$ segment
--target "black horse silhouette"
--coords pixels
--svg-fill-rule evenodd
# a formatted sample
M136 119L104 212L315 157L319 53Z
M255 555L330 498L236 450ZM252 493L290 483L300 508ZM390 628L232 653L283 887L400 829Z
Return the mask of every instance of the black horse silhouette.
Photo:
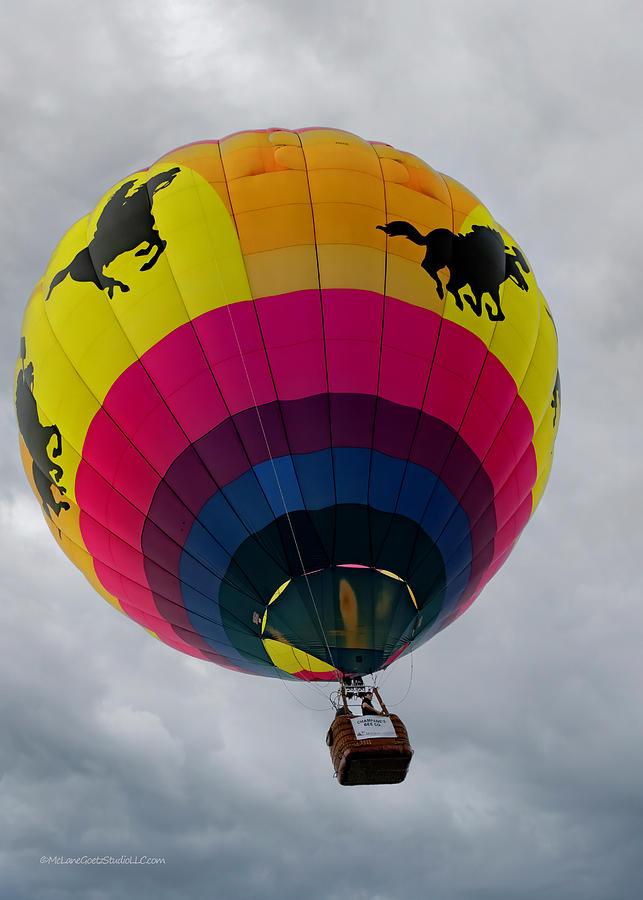
M62 441L60 431L56 425L45 426L40 421L35 397L33 393L34 370L32 361L18 372L15 401L19 429L26 447L32 459L32 471L34 482L40 496L45 514L53 521L51 514L59 515L62 510L69 510L70 504L66 501L55 501L51 486L56 483L57 490L62 496L67 492L59 482L63 474L63 468L49 457L48 448L50 441L55 438L55 445L51 453L54 458L60 456L62 451ZM23 364L26 356L24 337L21 342Z
M502 321L505 317L501 309L499 287L507 278L513 281L525 292L529 289L522 272L529 273L529 267L520 249L514 246L507 248L501 233L487 226L474 225L471 231L465 234L455 234L447 229L437 228L423 236L413 225L405 221L393 221L376 227L391 237L403 236L416 244L426 247L426 253L421 265L435 281L439 298L444 298L444 289L437 272L446 266L449 270L449 279L445 288L452 293L459 309L465 309L460 292L467 284L474 297L464 294L464 298L477 316L482 316L482 295L487 292L495 303L495 309L486 302L485 307L490 321Z
M87 247L79 251L69 265L57 273L52 280L45 300L49 299L53 289L69 275L74 281L94 283L101 290L107 289L109 298L113 297L114 288L118 287L123 292L129 291L129 286L103 273L103 269L124 252L134 250L142 244L147 245L136 251L135 256L149 255L154 249L154 254L141 267L141 272L153 267L168 243L160 238L152 212L153 197L156 191L169 186L180 171L178 166L150 178L141 184L130 195L129 190L137 183L135 179L125 183L111 196L97 220L95 233Z
M552 400L550 404L554 411L553 426L555 427L557 417L560 406L561 395L560 392L561 385L560 380L560 374L557 369L557 373L554 387Z

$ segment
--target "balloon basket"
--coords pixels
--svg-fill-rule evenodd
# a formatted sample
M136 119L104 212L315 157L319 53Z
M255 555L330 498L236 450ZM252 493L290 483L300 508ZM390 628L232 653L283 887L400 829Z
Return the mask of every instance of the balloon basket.
M355 716L349 709L347 696L362 697L366 694L360 677L357 686L347 687L343 683L341 689L342 704L328 730L327 740L336 777L341 785L378 784L395 784L404 781L413 755L406 728L399 717L389 713L376 688L372 689L382 708L382 714L377 716Z
M330 727L330 752L337 779L341 785L382 784L392 784L401 783L405 779L413 753L405 726L397 715L390 715L389 718L395 730L395 737L371 738L357 738L351 720L358 718L351 715L343 715L333 720Z

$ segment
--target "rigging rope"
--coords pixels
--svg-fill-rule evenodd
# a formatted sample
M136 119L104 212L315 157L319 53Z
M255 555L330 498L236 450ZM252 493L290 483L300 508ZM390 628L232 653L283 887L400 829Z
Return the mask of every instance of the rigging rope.
M246 363L232 315L230 305L226 306L228 313L247 381L266 447L290 531L297 554L302 573L306 583L319 625L321 634L332 666L337 669L325 632L306 570L301 552L287 507L284 494L279 479L274 459L272 455L264 425L251 381Z

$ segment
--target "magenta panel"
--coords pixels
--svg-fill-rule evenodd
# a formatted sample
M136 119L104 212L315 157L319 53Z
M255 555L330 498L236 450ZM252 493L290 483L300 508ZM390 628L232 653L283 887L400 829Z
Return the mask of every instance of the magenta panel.
M158 475L138 450L136 450L107 414L101 408L95 416L88 431L83 450L83 459L102 476L115 490L124 496L141 511L147 511L159 479Z
M512 517L530 493L535 482L537 471L535 453L531 444L515 469L495 497L495 506L498 529L502 528Z
M330 393L361 393L374 395L377 391L380 355L383 303L382 296L369 291L346 290L324 290L323 294L327 368Z
M85 514L83 521L83 537L87 546L91 545L94 549L94 558L99 559L106 565L115 567L118 572L140 585L146 585L147 581L145 573L142 553L105 528L100 522Z
M150 464L160 472L164 471L176 457L189 444L187 440L154 384L141 364L138 360L126 370L123 374L112 386L103 403L103 408L122 430Z
M395 403L420 409L424 398L431 364L440 328L441 318L434 312L386 297L381 367L379 394Z
M187 323L150 349L143 357L142 362L178 423L192 443L227 417L228 413L215 382L192 323Z
M457 431L461 425L475 385L450 369L434 364L431 373L423 410L429 414L443 421Z
M326 368L320 298L319 291L302 291L263 299L257 302L257 311L278 396L282 400L298 399L327 392Z
M495 405L490 405L475 389L471 398L459 432L461 436L474 451L479 458L484 459L503 423L503 419L497 413Z
M493 484L497 493L513 471L518 465L524 453L529 449L533 436L533 425L531 415L523 400L517 396L499 434L497 436L484 461L484 468Z
M322 293L324 313L324 330L326 341L342 340L365 341L380 345L382 331L383 295L369 291L340 289L324 289Z
M80 527L84 537L85 514L103 523L107 528L119 534L122 539L133 546L140 546L140 542L145 516L127 500L113 489L110 484L82 460L76 478L76 496L80 511ZM88 543L88 550L93 553Z

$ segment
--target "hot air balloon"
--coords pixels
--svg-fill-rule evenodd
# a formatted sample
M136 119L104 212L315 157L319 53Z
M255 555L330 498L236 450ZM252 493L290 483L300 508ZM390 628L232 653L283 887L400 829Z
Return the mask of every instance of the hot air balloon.
M465 611L510 553L545 489L559 420L560 393L555 325L523 250L470 191L410 153L336 129L250 131L180 147L116 185L60 241L26 308L14 383L24 468L55 541L106 600L172 648L242 673L331 682L375 673L428 640Z

